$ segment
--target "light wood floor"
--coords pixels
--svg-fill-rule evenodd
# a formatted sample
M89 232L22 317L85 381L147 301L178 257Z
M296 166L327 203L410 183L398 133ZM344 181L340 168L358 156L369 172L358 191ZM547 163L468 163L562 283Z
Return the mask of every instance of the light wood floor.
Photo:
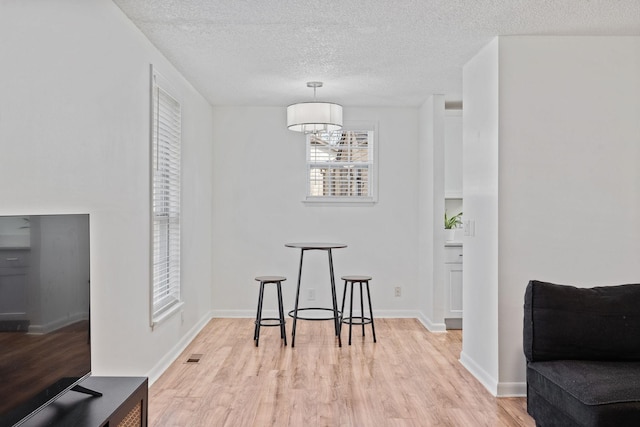
M360 329L354 328L354 339L351 346L347 345L348 328L342 327L343 347L339 348L333 335L331 322L299 321L295 349L290 347L290 320L287 324L289 347L282 346L277 327L262 328L259 348L253 346L253 319L213 319L203 330L179 358L150 388L149 419L151 427L172 426L294 426L298 427L317 426L535 426L526 412L525 398L494 398L458 361L461 348L461 330L438 334L430 333L416 319L376 319L377 344L372 343L370 326L366 329L367 337L362 338ZM193 354L202 354L200 362L190 364L185 361Z

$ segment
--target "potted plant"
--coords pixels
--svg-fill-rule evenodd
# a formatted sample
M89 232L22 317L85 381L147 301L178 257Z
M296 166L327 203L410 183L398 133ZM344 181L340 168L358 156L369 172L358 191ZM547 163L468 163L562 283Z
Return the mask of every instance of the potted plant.
M445 229L447 232L446 241L454 241L455 229L459 227L462 223L461 217L463 213L461 212L455 215L449 217L445 210L444 217Z

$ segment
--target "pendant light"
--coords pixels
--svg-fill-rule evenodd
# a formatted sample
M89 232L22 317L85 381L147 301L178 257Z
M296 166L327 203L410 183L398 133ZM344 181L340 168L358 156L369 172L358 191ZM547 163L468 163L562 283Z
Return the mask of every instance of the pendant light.
M287 107L287 126L289 130L307 133L314 133L338 130L342 128L342 106L338 104L325 102L316 102L316 89L323 86L323 82L307 82L307 87L313 88L314 92L314 101L292 104Z

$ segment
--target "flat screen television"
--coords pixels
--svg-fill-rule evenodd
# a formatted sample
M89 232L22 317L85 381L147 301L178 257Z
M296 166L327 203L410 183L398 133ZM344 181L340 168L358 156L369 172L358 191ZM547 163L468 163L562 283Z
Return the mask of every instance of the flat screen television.
M65 214L60 215L36 215L0 216L0 427L20 425L41 409L72 388L91 373L90 321L90 295L89 214Z

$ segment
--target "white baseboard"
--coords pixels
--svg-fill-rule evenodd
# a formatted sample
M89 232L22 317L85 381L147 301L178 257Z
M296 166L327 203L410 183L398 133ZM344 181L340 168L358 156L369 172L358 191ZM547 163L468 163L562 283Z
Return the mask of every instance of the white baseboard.
M526 382L499 382L497 388L497 397L526 397L527 394L526 389Z
M420 314L418 311L412 310L374 310L374 316L381 318L418 318ZM367 313L367 309L365 307L365 313Z
M463 352L460 354L460 362L494 397L526 397L526 382L499 382L497 381Z
M374 318L420 318L421 313L413 310L374 310ZM214 309L212 312L212 318L256 318L256 310L218 310ZM278 317L278 311L275 309L270 309L268 310L263 310L262 317ZM285 310L285 315L287 318L287 315L290 310ZM367 308L364 313L368 313Z
M211 318L251 318L255 319L256 315L256 310L222 310L214 309L211 313ZM263 310L263 317L277 317L277 310Z
M180 355L184 350L213 317L212 313L210 312L202 317L199 322L192 327L161 359L146 375L148 377L149 385L150 387Z
M473 360L467 356L464 352L462 352L459 360L462 365L485 387L493 396L498 396L498 384L496 380Z
M446 332L446 325L443 323L434 323L425 317L423 313L413 310L374 310L374 318L415 318L419 320L428 331L438 333ZM213 313L212 318L255 318L256 314L254 310L214 310ZM275 309L263 311L263 317L278 317L278 313Z
M417 319L422 323L425 328L431 332L436 333L442 333L446 332L446 327L445 323L434 323L429 319L422 313L418 313Z

